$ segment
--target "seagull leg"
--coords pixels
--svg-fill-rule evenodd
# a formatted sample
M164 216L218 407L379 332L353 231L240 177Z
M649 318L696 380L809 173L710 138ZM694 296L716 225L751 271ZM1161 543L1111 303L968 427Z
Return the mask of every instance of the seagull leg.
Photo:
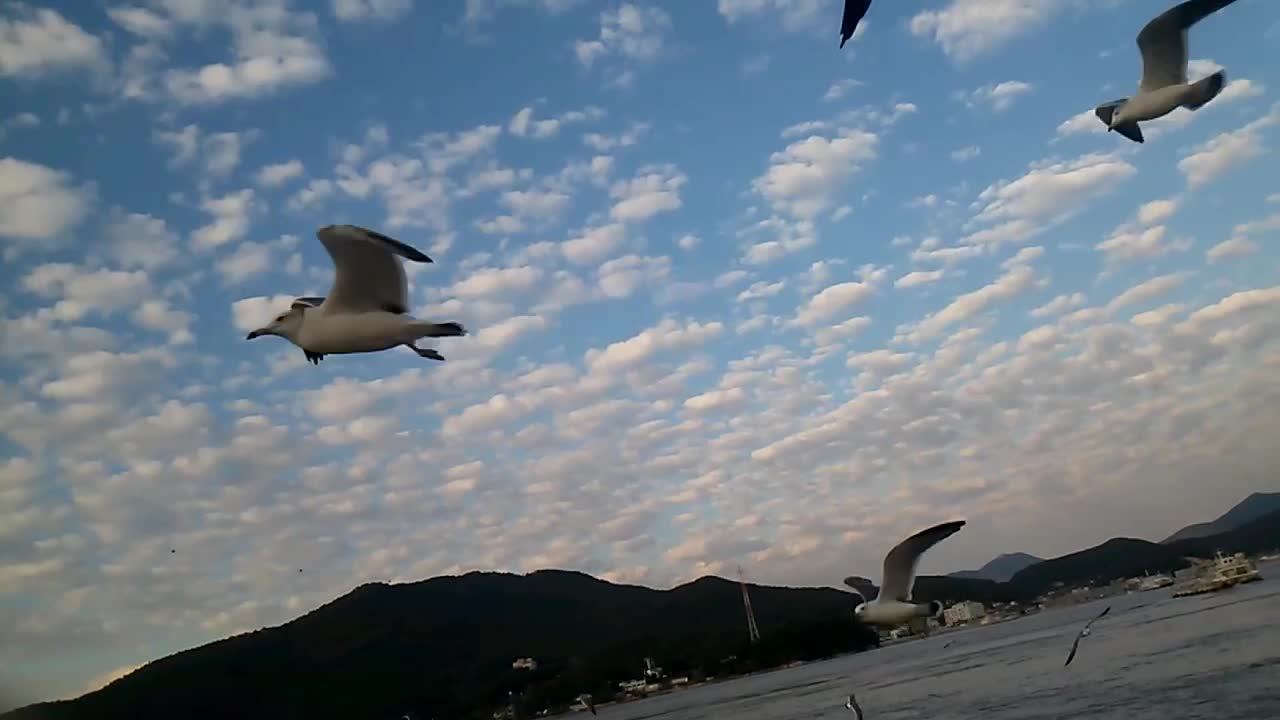
M406 345L421 357L440 361L444 361L445 359L437 350L430 348L420 348L412 343L406 343Z
M324 358L323 354L313 352L304 349L304 353L306 360L318 366L319 362Z

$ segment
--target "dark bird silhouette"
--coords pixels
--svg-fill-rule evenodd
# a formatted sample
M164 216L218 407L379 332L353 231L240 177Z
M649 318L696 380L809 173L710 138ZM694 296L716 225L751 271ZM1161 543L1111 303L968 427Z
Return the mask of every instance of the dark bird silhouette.
M1096 616L1090 620L1086 624L1079 632L1074 640L1069 654L1064 663L1064 667L1070 664L1076 655L1081 639L1088 636L1091 632L1090 628L1096 621L1109 613L1111 606L1108 606Z
M867 13L871 4L871 0L845 0L842 20L840 49L853 36L858 24Z

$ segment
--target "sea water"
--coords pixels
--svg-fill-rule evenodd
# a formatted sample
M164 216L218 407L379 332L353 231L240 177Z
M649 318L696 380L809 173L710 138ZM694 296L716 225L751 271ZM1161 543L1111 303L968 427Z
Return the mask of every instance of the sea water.
M1280 720L1280 562L1261 566L1264 580L1212 594L1174 599L1170 588L1119 596L986 626L963 628L861 653L599 709L606 720L692 720L718 718L737 720L797 720L811 718L854 718L843 705L849 692L855 692L867 720L1052 720ZM1110 603L1111 613L1096 623L1070 666L1062 666L1078 629Z

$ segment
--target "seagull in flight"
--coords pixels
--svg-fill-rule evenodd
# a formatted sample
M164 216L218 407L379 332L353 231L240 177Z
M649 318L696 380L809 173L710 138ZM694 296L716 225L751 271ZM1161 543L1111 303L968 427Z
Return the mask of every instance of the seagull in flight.
M844 706L851 711L854 712L857 720L863 720L863 712L854 694L850 692Z
M840 48L844 47L845 43L853 36L859 23L867 13L871 4L871 0L845 0L842 19Z
M850 577L845 580L845 584L852 588L860 600L854 611L855 615L862 623L892 627L897 626L919 617L936 617L942 610L941 602L913 603L911 597L915 572L920 556L937 543L957 532L967 523L963 520L942 523L918 532L902 541L890 550L884 560L882 581L879 593L873 601L867 602L859 585L865 583L865 578Z
M1076 655L1081 639L1090 635L1093 623L1109 613L1111 606L1109 605L1096 616L1087 622L1074 639L1070 652L1064 663L1064 667L1070 664Z
M1227 83L1225 70L1220 70L1193 83L1188 83L1188 32L1198 21L1237 1L1233 0L1186 0L1159 15L1147 23L1137 35L1137 44L1142 57L1143 69L1138 94L1131 98L1123 98L1098 105L1094 113L1108 128L1137 143L1144 143L1144 138L1138 123L1159 118L1182 106L1194 111L1205 105L1221 93Z
M425 263L434 262L417 249L374 231L352 225L329 225L317 231L317 237L332 259L335 269L333 285L327 297L297 297L288 311L276 317L271 323L248 334L249 340L266 335L283 337L302 349L308 361L317 364L328 354L376 352L404 345L424 358L443 361L444 357L434 349L417 347L416 341L425 337L454 337L466 335L466 330L457 322L436 323L419 320L409 315L408 283L402 259Z

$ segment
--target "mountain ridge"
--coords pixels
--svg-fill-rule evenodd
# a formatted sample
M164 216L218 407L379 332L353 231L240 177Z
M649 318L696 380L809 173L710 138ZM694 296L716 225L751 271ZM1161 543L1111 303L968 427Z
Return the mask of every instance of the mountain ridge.
M1184 527L1160 542L1163 544L1212 535L1233 530L1258 518L1280 509L1280 492L1270 493L1255 492L1240 501L1212 521L1192 524Z
M853 595L838 589L748 585L762 642L748 643L739 582L708 575L666 590L612 583L578 571L546 569L524 574L478 571L405 583L367 582L289 622L214 641L155 660L98 690L75 699L30 705L0 716L4 720L47 720L180 714L189 720L253 716L280 718L398 717L408 710L423 716L474 713L503 704L508 691L524 693L530 710L552 706L585 691L610 693L618 681L638 676L642 658L649 655L674 673L725 675L875 646L875 633L852 620ZM1216 552L1262 552L1280 547L1279 510L1225 533L1164 544L1121 537L1022 568L1007 581L949 576L918 576L913 593L917 601L1027 602L1060 585L1100 584L1150 571L1174 571L1188 565L1187 557L1210 557ZM537 657L539 669L524 673L511 669L515 657Z
M976 570L965 570L949 573L948 577L975 579L986 579L998 582L1005 582L1022 569L1029 566L1043 561L1045 559L1026 553L1018 552L1000 554Z

